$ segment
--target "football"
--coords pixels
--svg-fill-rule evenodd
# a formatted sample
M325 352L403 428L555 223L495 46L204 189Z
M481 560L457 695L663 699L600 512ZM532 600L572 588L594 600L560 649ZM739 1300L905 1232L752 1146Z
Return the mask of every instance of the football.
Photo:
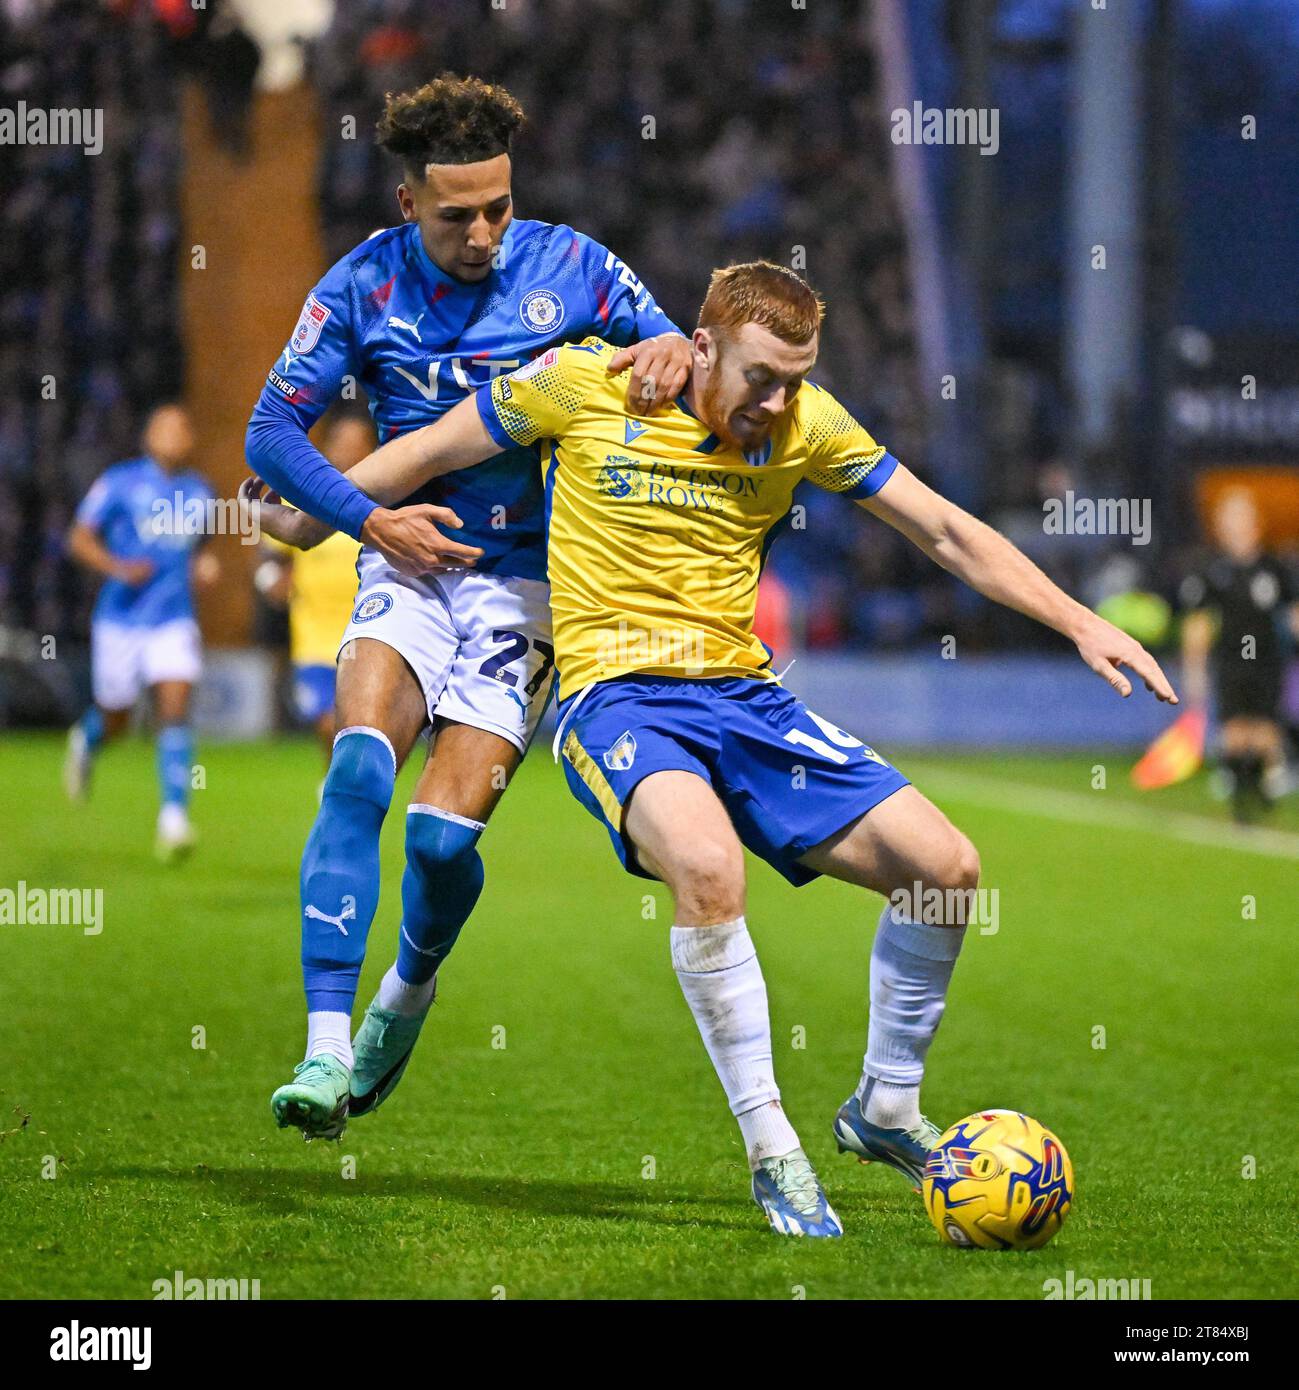
M1059 1231L1074 1199L1072 1162L1058 1137L1032 1118L1014 1110L990 1110L969 1115L943 1133L928 1157L922 1189L928 1215L945 1243L964 1248L1029 1250L1042 1247Z

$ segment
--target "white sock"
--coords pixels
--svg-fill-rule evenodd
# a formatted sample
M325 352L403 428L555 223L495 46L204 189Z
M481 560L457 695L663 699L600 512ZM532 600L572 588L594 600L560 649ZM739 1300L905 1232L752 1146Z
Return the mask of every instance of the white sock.
M963 941L965 928L918 924L888 905L881 914L871 957L868 1043L858 1095L866 1121L890 1128L911 1128L920 1121L919 1094L926 1054L940 1023L952 972Z
M353 1064L353 1053L351 1043L351 1019L348 1013L328 1011L308 1012L308 1026L307 1059L326 1054L334 1057L350 1069Z
M919 1105L919 1085L893 1085L863 1074L855 1093L867 1122L886 1128L912 1129L919 1123L921 1116Z
M429 981L419 984L408 983L400 977L395 964L388 969L382 980L378 992L377 1001L380 1008L408 1017L416 1017L426 1012L433 1000L436 988L436 973Z
M761 1158L783 1155L801 1146L779 1103L780 1093L775 1081L766 990L757 956L743 917L709 927L671 927L672 964L744 1139L750 1167L756 1169Z
M757 1170L760 1159L786 1155L802 1146L787 1117L779 1100L763 1104L736 1116L751 1170Z

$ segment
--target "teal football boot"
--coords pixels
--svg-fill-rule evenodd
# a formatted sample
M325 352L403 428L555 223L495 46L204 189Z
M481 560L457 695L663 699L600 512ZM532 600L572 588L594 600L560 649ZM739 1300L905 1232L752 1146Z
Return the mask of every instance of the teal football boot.
M315 1138L338 1140L344 1131L348 1115L349 1070L342 1062L330 1055L321 1055L296 1065L294 1072L294 1081L277 1089L271 1099L272 1111L279 1128L298 1127L308 1142Z
M428 1012L412 1016L399 1014L380 1007L376 998L367 1008L361 1025L353 1041L354 1063L350 1084L349 1114L358 1117L369 1114L385 1101L401 1080Z

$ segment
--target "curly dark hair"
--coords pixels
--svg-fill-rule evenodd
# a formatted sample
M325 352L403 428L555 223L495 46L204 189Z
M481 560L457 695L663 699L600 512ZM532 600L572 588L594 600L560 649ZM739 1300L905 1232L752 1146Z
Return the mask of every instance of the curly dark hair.
M512 138L526 120L521 105L504 87L446 72L413 91L388 94L376 131L376 143L384 150L400 158L406 171L421 180L427 164L468 164L490 159L510 150Z

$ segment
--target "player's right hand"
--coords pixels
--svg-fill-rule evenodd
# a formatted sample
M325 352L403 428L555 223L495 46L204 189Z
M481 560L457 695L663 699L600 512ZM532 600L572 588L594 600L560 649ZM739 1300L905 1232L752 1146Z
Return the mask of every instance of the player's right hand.
M118 561L114 569L114 577L132 587L142 586L151 579L155 571L154 563L146 559L129 559Z
M400 572L415 578L433 569L450 567L472 567L483 553L481 548L464 545L443 535L435 523L458 529L464 524L452 509L429 504L417 504L394 509L379 507L370 513L362 527L361 538L364 543L380 551L392 566Z
M606 365L609 375L616 375L629 366L632 370L626 397L626 408L633 414L650 414L678 396L689 381L693 350L690 339L675 331L661 334L620 349Z

